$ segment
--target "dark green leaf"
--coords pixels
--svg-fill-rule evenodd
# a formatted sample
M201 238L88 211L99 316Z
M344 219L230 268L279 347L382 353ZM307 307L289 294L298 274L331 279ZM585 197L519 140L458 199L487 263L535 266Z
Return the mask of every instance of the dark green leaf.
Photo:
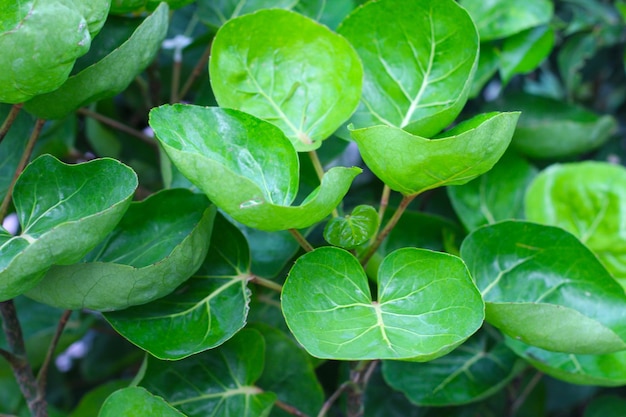
M555 41L555 35L554 30L549 26L545 25L526 30L508 38L504 41L500 55L500 73L504 83L508 83L513 76L517 74L525 74L535 69L551 52Z
M93 417L95 410L100 410L106 399L116 391L120 390L129 386L129 380L112 380L99 386L88 392L82 397L78 405L74 409L68 417Z
M98 415L100 417L135 417L139 416L170 417L186 417L176 410L160 397L154 396L144 389L139 387L129 387L117 391L107 398Z
M11 128L0 144L0 198L4 198L13 179L13 176L17 168L31 130L34 125L34 120L25 112L20 112L13 123ZM12 106L0 104L0 120L4 121Z
M497 73L500 63L500 50L495 44L489 43L482 43L480 46L480 54L478 64L469 95L470 98L475 98L480 94L483 88L492 78Z
M598 397L591 401L587 406L583 417L620 417L620 416L626 408L626 400L616 396L610 396L606 396Z
M377 232L379 224L378 213L374 207L366 205L361 205L354 208L351 214L344 217L337 217L330 220L325 227L324 232L324 237L330 244L347 249L353 249L367 242Z

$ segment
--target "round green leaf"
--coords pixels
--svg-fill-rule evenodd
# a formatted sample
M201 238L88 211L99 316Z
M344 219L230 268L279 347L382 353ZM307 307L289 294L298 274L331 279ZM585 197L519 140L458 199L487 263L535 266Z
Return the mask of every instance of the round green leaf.
M28 296L40 302L66 309L87 308L102 311L108 311L146 303L169 294L199 268L208 250L215 210L204 197L181 189L169 189L152 195L144 201L132 204L114 231L79 263L51 268L40 283L28 292Z
M14 188L13 199L22 230L20 235L12 236L0 227L0 300L7 300L25 292L36 285L48 268L54 264L71 264L79 260L99 243L118 223L131 202L132 196L137 186L137 178L133 170L113 159L99 159L77 165L66 165L50 155L43 155L29 164L19 177Z
M351 135L357 143L364 161L374 174L392 189L407 195L415 195L427 190L447 185L459 185L464 184L491 169L508 147L515 128L519 113L487 113L475 117L460 124L440 137L432 140L413 135L401 129L389 126L378 126L350 131Z
M220 345L231 337L245 325L250 295L247 285L250 275L249 271L250 257L247 242L239 230L221 216L217 216L213 229L209 251L198 271L177 290L165 297L146 304L111 313L107 313L103 316L116 330L130 341L160 359L177 360Z
M339 33L346 37L356 49L363 63L365 76L361 106L352 121L359 128L382 124L402 128L417 135L430 137L448 126L458 115L465 105L478 59L479 44L477 31L468 13L452 0L384 0L369 3L355 10L338 28Z
M486 320L511 337L541 348L561 352L588 354L604 354L626 349L626 294L591 252L575 237L563 229L526 222L507 221L477 229L468 236L461 247L461 255L467 264L486 303Z
M165 401L161 398L153 395L143 388L139 387L129 387L117 391L109 396L103 405L98 415L100 417L134 417L138 416L171 417L185 417L185 415L179 412Z
M365 243L377 232L379 224L378 213L374 207L366 205L361 205L354 208L351 214L344 217L337 217L330 220L325 227L324 232L324 237L330 244L347 249L353 249Z
M333 247L322 247L300 257L291 270L282 290L282 308L288 326L296 338L309 353L316 357L351 360L372 359L406 359L418 361L432 360L449 352L464 341L480 327L484 317L482 300L462 260L451 255L414 248L400 249L387 256L381 264L378 273L378 300L372 300L367 278L358 260L347 251Z
M554 165L541 172L530 185L526 194L526 215L529 220L561 227L575 235L592 250L603 264L622 285L626 288L626 225L623 221L623 213L626 208L626 170L621 166L600 162L589 161L559 165Z
M311 193L300 206L290 206L296 196L299 179L299 166L297 154L290 142L276 126L250 115L236 110L185 105L166 105L153 109L150 113L150 124L166 152L174 164L185 176L208 196L210 200L234 219L248 226L268 231L306 228L320 221L330 214L346 194L354 177L362 171L358 168L334 167L324 175L320 187Z
M319 23L296 13L279 9L269 9L232 19L222 26L214 38L209 68L213 91L220 106L238 109L275 124L285 133L297 151L310 151L315 149L350 117L358 105L361 93L363 72L358 55L346 40Z

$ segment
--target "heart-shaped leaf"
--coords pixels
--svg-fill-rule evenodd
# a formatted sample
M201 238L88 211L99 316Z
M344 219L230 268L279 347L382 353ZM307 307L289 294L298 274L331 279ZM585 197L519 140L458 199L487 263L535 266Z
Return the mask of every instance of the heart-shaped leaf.
M526 222L506 221L477 229L466 238L461 248L461 255L467 264L486 303L486 320L511 337L541 348L561 352L588 354L604 354L626 349L626 294L595 257L578 239L563 229Z
M267 417L276 398L274 393L264 392L253 384L260 378L264 367L265 342L260 333L254 330L244 329L227 342L218 348L175 362L165 362L150 358L147 370L141 384L151 392L162 397L172 405L190 417L205 417L209 411L215 416Z
M132 204L115 230L79 263L51 268L40 283L28 292L28 296L38 301L64 309L87 308L102 311L108 311L146 303L169 294L196 271L204 259L208 249L216 207L209 205L205 197L183 189L170 189L154 194L143 201Z
M622 285L626 288L626 225L623 221L623 213L626 208L626 170L622 166L599 162L589 161L559 165L554 165L541 172L530 185L526 194L526 215L529 220L561 227L575 235L594 252L603 264Z
M287 136L297 151L310 151L315 149L350 117L359 103L362 85L363 71L358 55L344 38L309 18L287 10L269 9L232 19L220 28L213 41L209 69L213 91L220 106L241 110L277 125Z
M50 155L43 155L29 164L19 177L14 188L13 199L22 230L20 235L12 236L0 227L0 300L10 299L30 289L41 279L48 268L54 264L71 264L79 260L99 243L117 224L128 207L137 184L137 178L133 170L113 159L100 159L76 165L66 165Z
M367 242L378 230L379 222L378 213L374 207L366 205L361 205L354 208L351 214L344 217L337 217L330 220L325 227L324 232L324 237L330 244L347 249L352 249Z
M109 396L103 405L98 415L100 417L129 417L142 416L175 417L185 417L184 415L171 406L163 399L153 395L143 388L139 387L129 387L117 391Z
M484 316L482 300L463 262L455 256L422 249L406 248L395 251L383 259L378 272L378 300L372 300L367 277L357 259L347 251L333 247L321 247L300 257L293 266L283 287L282 306L287 324L296 338L310 354L317 357L350 360L373 359L404 359L427 361L446 354L464 341L480 327Z
M209 196L210 200L236 220L248 226L268 231L305 228L319 222L331 213L347 192L354 177L362 171L358 168L334 167L324 175L321 185L299 206L290 206L296 196L299 178L299 166L297 154L290 142L278 128L269 123L237 110L186 105L166 105L153 109L150 113L150 124L174 165L194 184Z
M40 95L29 101L25 106L28 111L40 118L49 119L60 119L79 107L107 97L112 97L125 89L153 60L167 32L168 22L168 6L163 3L155 12L146 19L124 43L100 61L67 79L57 90L47 94Z
M432 140L413 135L401 129L388 126L378 126L350 131L351 135L357 143L362 157L369 168L392 189L407 195L415 195L427 190L447 185L457 185L464 184L491 169L508 147L515 128L519 113L487 113L475 117L460 124L440 137Z
M478 59L478 33L468 13L452 0L383 0L369 3L357 9L338 27L339 33L346 37L356 49L363 63L365 74L362 103L352 122L359 128L382 124L402 128L417 135L430 137L448 126L457 116L465 105Z
M214 223L209 251L199 270L176 291L166 297L147 304L115 312L104 314L106 320L121 334L133 343L160 359L177 360L220 345L231 337L245 325L250 294L247 285L249 278L250 257L247 243L241 232L219 214Z

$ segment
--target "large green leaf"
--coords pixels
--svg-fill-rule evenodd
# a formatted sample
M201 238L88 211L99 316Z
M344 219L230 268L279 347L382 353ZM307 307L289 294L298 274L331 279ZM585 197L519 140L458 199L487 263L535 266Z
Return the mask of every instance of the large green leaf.
M338 28L339 33L346 37L356 49L363 63L365 71L362 104L352 121L358 128L381 124L402 128L417 135L430 137L449 125L457 116L465 105L478 59L478 33L468 13L451 0L383 0L369 3L355 10Z
M626 294L595 257L577 238L560 228L525 222L506 221L477 229L468 236L461 247L461 255L467 264L486 303L486 320L510 336L529 344L545 349L570 353L593 354L609 353L626 349Z
M282 305L284 315L290 330L307 351L316 357L349 360L372 359L405 359L425 361L444 355L459 345L479 328L483 320L483 303L462 260L451 255L414 248L400 249L387 256L381 264L378 273L378 300L372 299L366 275L357 259L347 251L333 247L322 247L300 257L292 268L283 288Z
M264 368L265 350L265 342L261 334L254 330L245 329L240 332L219 348L176 362L163 362L150 358L147 371L141 384L151 392L162 397L190 417L204 417L208 415L216 417L267 417L277 396L273 393L264 392L253 384L260 378Z
M186 105L167 105L153 109L150 113L150 124L171 160L184 175L209 196L210 200L236 220L248 226L268 231L306 228L324 219L336 207L347 192L353 178L362 171L358 168L334 167L326 173L319 188L312 193L300 206L290 206L296 196L299 178L299 166L297 154L290 142L276 126L237 110Z
M153 60L167 32L168 22L168 7L164 2L152 15L148 17L124 43L100 61L67 79L60 88L50 93L38 96L27 103L25 107L29 112L40 118L51 119L62 118L79 107L107 97L111 97L126 89L139 73L145 69Z
M413 135L399 128L388 126L378 126L350 131L352 136L357 143L364 161L371 170L392 189L407 195L415 195L427 190L447 185L457 185L464 184L491 169L508 147L515 128L519 113L487 113L475 117L460 124L440 137L432 140Z
M54 264L71 264L79 260L105 237L117 224L128 207L137 184L137 177L131 169L117 161L109 159L100 159L76 165L66 165L50 155L43 155L28 165L19 178L14 187L13 199L22 230L18 236L12 236L0 227L0 300L7 300L27 291L40 281L47 269Z
M250 294L247 285L249 278L250 256L246 240L238 229L222 217L218 216L213 226L209 251L199 270L177 290L168 296L150 303L115 312L105 314L105 318L122 335L157 358L175 360L218 346L231 337L245 325Z
M169 294L196 271L201 264L207 252L216 208L209 205L205 197L180 189L169 189L152 195L144 201L132 204L115 230L80 262L70 265L52 267L38 285L30 290L27 295L35 300L58 307L68 309L88 308L93 310L108 311L146 303Z
M197 16L205 24L218 28L231 19L263 9L270 8L292 9L295 5L299 3L299 0L206 0L197 0L198 7Z
M529 186L526 196L526 215L529 220L561 227L575 235L592 250L604 265L621 284L626 288L626 226L623 214L626 209L626 170L622 166L600 162L588 161L559 165L554 165L541 172Z
M186 417L161 398L153 395L143 388L139 387L129 387L117 391L109 396L103 405L98 415L100 417L137 417L141 416L168 417Z
M275 124L287 135L297 151L310 151L315 149L350 117L358 105L361 93L363 73L358 55L345 39L309 18L287 10L269 9L232 19L222 26L214 39L209 67L213 91L220 106L238 109Z

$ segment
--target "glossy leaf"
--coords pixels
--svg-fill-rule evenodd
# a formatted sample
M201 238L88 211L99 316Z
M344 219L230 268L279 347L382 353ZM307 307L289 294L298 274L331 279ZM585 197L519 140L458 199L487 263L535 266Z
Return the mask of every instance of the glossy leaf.
M246 240L238 229L222 217L218 216L213 226L209 251L198 271L170 295L147 304L129 308L124 310L105 314L106 320L121 334L133 343L160 359L177 360L220 345L231 337L245 325L250 295L246 285L249 279L250 256Z
M519 219L524 218L524 196L528 186L537 173L537 169L513 152L507 152L490 171L462 186L447 187L448 195L454 208L467 230L471 231L485 224L492 224L500 220Z
M315 149L350 117L359 103L363 75L361 63L355 51L345 39L307 17L282 9L269 9L232 19L221 27L213 42L209 69L213 91L220 106L240 110L275 124L285 133L297 151L310 151Z
M353 179L361 170L357 168L335 167L326 173L319 188L306 198L300 206L290 206L297 194L299 169L297 154L290 142L276 126L236 110L185 105L166 106L151 110L150 115L150 124L171 160L188 179L209 196L210 200L234 219L248 226L268 231L306 228L324 219L340 202L346 193Z
M264 392L253 384L260 378L264 367L265 341L258 331L245 329L240 332L219 348L176 362L163 362L150 358L145 376L141 384L151 392L162 397L172 405L190 417L204 417L208 414L217 417L237 416L246 417L267 417L277 396L273 393Z
M103 59L70 78L54 92L39 96L28 102L25 107L29 112L40 118L51 119L62 118L79 107L107 97L111 97L126 89L139 73L145 69L153 60L161 45L167 31L168 21L168 8L166 4L162 4L151 16L147 17L144 21L126 41Z
M218 0L199 0L197 14L199 19L206 24L218 28L231 19L263 9L272 8L291 9L300 2L298 0Z
M28 292L28 296L38 301L61 308L69 309L88 308L93 310L108 311L146 303L169 294L196 271L201 264L208 249L215 210L203 196L194 194L186 190L164 190L153 195L141 202L133 203L115 230L79 263L51 268L40 283Z
M462 261L452 255L413 248L400 249L387 256L380 266L378 274L378 296L376 302L372 299L366 275L357 259L345 250L333 247L321 247L300 257L291 270L282 290L282 307L287 324L296 338L309 353L316 357L351 360L372 359L404 359L427 361L446 354L460 344L479 328L483 319L483 303Z
M506 386L513 377L525 367L514 353L501 341L495 340L485 331L481 331L446 356L424 363L410 363L395 361L384 361L382 368L384 378L391 387L402 392L415 404L425 406L435 406L458 405L477 401L493 394Z
M555 34L553 29L549 26L540 26L519 33L506 39L503 43L500 58L500 73L504 83L508 83L513 76L517 74L525 74L537 68L542 61L548 57L554 45L555 39Z
M378 126L350 131L352 136L357 143L362 157L369 168L393 190L398 191L405 195L415 195L431 189L447 185L462 185L491 169L508 147L515 128L519 113L487 113L475 117L460 124L440 137L432 140L413 135L401 129L388 126Z
M54 264L70 264L76 262L101 241L117 224L128 207L137 184L137 177L131 169L117 161L109 159L100 159L81 164L67 165L47 154L29 164L20 176L14 187L13 200L22 230L18 236L12 236L0 227L0 300L7 300L27 291L39 282L48 268Z
M337 217L330 220L325 227L324 232L324 237L330 244L347 249L352 249L367 242L378 230L379 223L378 214L375 208L367 205L361 205L354 208L351 214L344 217Z
M129 387L117 391L107 398L98 415L100 417L133 417L138 416L179 417L184 417L184 414L180 413L161 398L153 395L143 388L139 387Z
M622 214L626 207L626 170L622 166L600 162L589 161L559 165L554 165L541 172L530 185L526 194L526 215L529 220L561 227L575 235L593 251L610 273L626 288L626 225Z
M417 2L410 0L385 0L369 3L356 9L338 28L339 33L346 37L356 49L363 63L365 74L362 103L352 121L357 128L383 124L404 129L414 134L429 137L437 133L449 125L461 111L467 99L478 58L478 33L468 13L451 0L425 0Z
M595 257L579 240L563 229L526 222L506 221L478 229L468 236L461 247L461 256L466 263L486 303L486 320L509 336L535 346L555 351L586 354L604 354L626 349L626 294Z

